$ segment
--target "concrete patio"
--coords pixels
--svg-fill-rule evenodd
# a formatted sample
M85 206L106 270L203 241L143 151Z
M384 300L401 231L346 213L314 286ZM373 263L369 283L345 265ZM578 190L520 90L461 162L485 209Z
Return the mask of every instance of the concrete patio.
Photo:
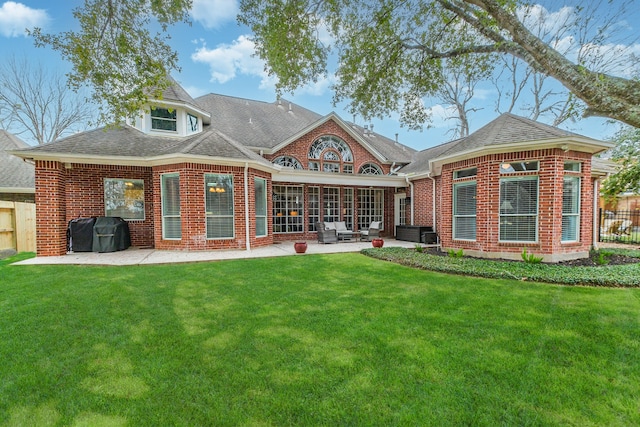
M300 256L318 254L357 252L363 249L372 247L371 242L345 242L330 244L322 244L315 241L307 241L308 247L305 254L296 254L293 241L277 243L266 247L261 247L249 250L186 251L174 251L150 249L144 249L132 247L123 251L105 253L85 252L70 253L63 256L37 257L14 263L13 265L43 265L64 264L87 265L142 265L214 261L223 260L253 258L285 256L295 255ZM385 239L385 247L399 247L414 248L416 243L391 239Z

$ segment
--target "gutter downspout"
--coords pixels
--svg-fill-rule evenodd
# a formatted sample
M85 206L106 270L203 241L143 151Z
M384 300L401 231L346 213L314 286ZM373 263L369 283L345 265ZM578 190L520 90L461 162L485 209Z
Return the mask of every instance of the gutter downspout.
M438 233L437 227L436 214L436 184L435 180L432 176L431 178L430 171L427 175L427 178L431 180L432 182L432 213L433 231L437 233Z
M405 180L409 186L410 188L410 195L411 199L410 210L410 225L414 225L414 185L413 183L409 181L409 179L408 175L405 175Z
M597 250L599 241L598 242L600 224L599 221L599 201L600 183L600 179L595 179L594 184L593 210L592 227L592 246L594 250Z
M245 162L244 173L244 196L245 218L245 230L246 248L247 252L251 250L250 236L250 232L249 207L249 201L248 178L248 162Z

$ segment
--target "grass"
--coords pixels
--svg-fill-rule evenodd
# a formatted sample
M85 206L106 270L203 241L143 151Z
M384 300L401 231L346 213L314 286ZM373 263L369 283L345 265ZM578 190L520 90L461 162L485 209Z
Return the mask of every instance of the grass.
M590 267L574 267L557 264L546 264L535 262L514 262L463 257L461 252L454 256L450 253L445 257L400 247L389 247L380 249L365 249L361 253L375 258L389 261L416 268L440 272L488 278L508 278L524 281L531 281L572 285L621 287L640 287L640 263L634 263L623 265L606 265L608 256L614 254L620 254L640 259L640 250L606 248L599 251L603 265ZM536 254L527 254L528 257L537 260Z
M470 278L418 270L353 253L156 266L106 267L52 266L10 266L20 256L0 263L0 426L105 425L254 425L636 425L640 424L640 289L566 287L510 280Z

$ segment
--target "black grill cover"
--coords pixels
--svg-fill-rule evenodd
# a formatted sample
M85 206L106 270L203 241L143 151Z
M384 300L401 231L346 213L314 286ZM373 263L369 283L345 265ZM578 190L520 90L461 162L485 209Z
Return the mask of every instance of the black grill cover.
M113 252L127 249L131 244L130 235L128 225L122 218L116 217L97 217L93 229L93 245L92 247L94 252Z
M93 230L96 219L94 216L90 218L79 218L71 220L68 225L68 249L75 252L91 252L93 249Z

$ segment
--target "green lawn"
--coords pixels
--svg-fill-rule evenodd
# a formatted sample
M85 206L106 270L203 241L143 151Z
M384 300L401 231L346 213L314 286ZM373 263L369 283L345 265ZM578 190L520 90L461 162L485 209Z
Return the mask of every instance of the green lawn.
M510 280L471 278L419 270L354 254L336 254L143 267L12 266L0 260L0 426L38 425L108 426L227 425L278 426L287 425L640 425L640 289L568 287Z

